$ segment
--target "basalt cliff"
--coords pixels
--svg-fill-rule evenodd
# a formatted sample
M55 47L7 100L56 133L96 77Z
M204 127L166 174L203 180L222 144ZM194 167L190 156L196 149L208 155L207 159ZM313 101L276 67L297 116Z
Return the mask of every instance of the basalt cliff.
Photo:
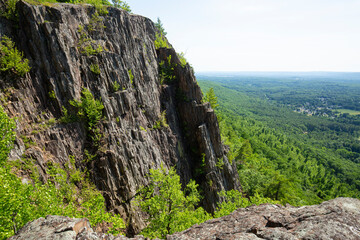
M189 64L183 65L173 48L155 48L154 43L158 31L151 20L110 6L106 15L98 16L94 21L95 7L88 5L59 4L33 5L21 1L17 3L18 18L16 22L4 18L0 18L0 34L11 38L29 61L32 70L23 77L19 78L2 72L0 82L2 105L9 116L16 119L16 138L14 148L10 155L10 160L15 160L25 156L34 160L43 182L48 178L47 163L52 162L65 166L70 156L74 157L76 166L80 169L87 168L90 173L90 179L103 194L108 209L120 214L129 224L128 234L136 234L144 225L144 217L132 202L139 187L147 184L149 169L158 168L162 165L166 168L175 167L184 185L195 178L204 194L202 204L209 212L213 212L221 198L217 193L223 190L240 189L235 165L230 163L226 156L226 148L221 141L217 117L208 103L202 103L202 94ZM94 147L82 121L65 122L57 121L66 114L65 109L71 112L72 107L69 101L80 99L82 89L88 89L104 106L102 119L99 125L101 136L99 147ZM159 64L162 62L172 66L173 80L166 82L161 81ZM168 126L152 127L166 116ZM96 157L89 162L84 163L85 153L90 153ZM86 44L95 45L96 54L89 53ZM223 162L223 167L216 167L220 158ZM28 175L22 174L23 181L27 181ZM52 118L57 120L51 124L47 124ZM201 175L195 171L201 167ZM33 143L28 145L25 140ZM0 7L5 7L2 1Z

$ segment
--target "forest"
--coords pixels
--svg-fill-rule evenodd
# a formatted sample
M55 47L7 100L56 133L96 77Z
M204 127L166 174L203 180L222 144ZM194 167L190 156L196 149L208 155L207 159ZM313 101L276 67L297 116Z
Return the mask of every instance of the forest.
M258 195L294 205L314 204L340 196L359 197L360 183L359 179L360 169L360 116L355 114L343 113L344 109L355 111L359 108L360 74L337 74L271 73L257 73L221 74L198 74L197 78L204 93L213 91L218 103L216 110L219 117L223 140L230 148L229 156L236 161L244 193L248 196Z

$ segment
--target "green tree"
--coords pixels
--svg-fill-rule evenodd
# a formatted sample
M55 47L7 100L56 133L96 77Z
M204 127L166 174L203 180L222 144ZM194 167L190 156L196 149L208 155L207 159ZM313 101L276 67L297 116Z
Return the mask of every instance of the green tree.
M157 21L155 24L155 27L159 30L162 36L166 36L167 35L167 31L166 33L165 30L161 21L159 17L158 16Z
M217 98L214 92L214 89L212 88L210 88L206 93L204 97L204 101L207 102L209 102L211 106L211 108L215 109L220 105L218 104L217 103Z
M156 170L150 169L150 181L149 185L140 189L137 199L138 203L142 210L149 215L149 225L141 232L144 236L153 238L158 237L164 238L168 234L184 230L189 227L197 223L200 223L210 218L210 215L206 213L202 207L196 208L196 206L200 200L200 196L197 190L197 185L194 181L190 181L185 190L186 194L181 190L180 178L172 167L167 173L163 166L161 168Z
M129 5L124 1L118 0L112 0L114 8L115 7L120 8L127 11L127 12L131 13L131 9Z

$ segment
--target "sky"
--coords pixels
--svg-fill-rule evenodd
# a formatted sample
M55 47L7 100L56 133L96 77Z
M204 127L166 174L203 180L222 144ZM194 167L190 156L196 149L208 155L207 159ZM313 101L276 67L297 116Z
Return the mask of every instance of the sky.
M159 16L167 33L167 37L177 52L184 52L187 60L194 68L196 72L209 71L319 71L360 72L360 0L217 0L180 0L176 1L156 0L127 0L134 14L143 15L155 21Z

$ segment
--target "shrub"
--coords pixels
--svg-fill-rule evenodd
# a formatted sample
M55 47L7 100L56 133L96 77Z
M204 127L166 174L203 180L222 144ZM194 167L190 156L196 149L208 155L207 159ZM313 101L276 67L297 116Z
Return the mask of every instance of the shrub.
M12 148L13 142L15 138L15 135L14 130L16 126L14 120L10 119L7 115L2 107L0 105L0 167L1 167L5 164L7 157L9 153Z
M114 81L112 85L113 91L116 92L120 89L120 84L116 81Z
M197 223L201 223L210 218L210 215L206 213L202 207L196 208L196 206L200 200L200 195L197 190L198 185L194 181L190 181L186 188L186 193L181 190L180 178L172 167L167 173L162 165L161 168L156 170L150 169L150 181L149 185L140 189L138 197L136 198L137 202L143 211L149 214L149 225L140 233L146 237L155 238L165 238L167 234L182 231L191 226Z
M224 191L220 192L220 196L225 197L225 201L219 204L217 210L214 214L215 219L216 218L221 217L227 215L231 213L235 210L239 208L244 208L255 204L257 205L265 203L277 204L281 203L280 202L272 200L273 199L263 197L257 193L252 197L249 199L245 197L243 197L241 192L235 190L231 190L226 192Z
M180 54L177 54L180 60L181 67L184 68L185 68L185 67L187 63L187 61L185 57L185 53L181 52Z
M82 119L85 119L88 127L88 130L93 130L94 128L98 123L101 119L103 115L102 110L104 107L101 101L94 99L93 95L92 94L88 89L84 88L83 89L81 93L82 93L82 95L79 101L75 100L70 100L70 104L78 109L77 115Z
M28 59L23 59L23 54L16 49L15 44L11 39L6 36L3 36L0 45L0 71L9 71L9 70L18 75L23 76L28 72L30 71L30 68L28 64Z
M166 110L165 110L162 112L161 113L159 117L159 120L155 122L154 126L153 124L153 129L160 129L162 127L169 127L169 125L167 123L166 114Z
M8 0L3 2L5 2L5 11L2 12L1 15L9 20L17 20L18 16L18 14L16 10L16 3L19 1L17 0Z
M99 75L100 73L100 68L98 64L91 64L90 67L91 72L93 72L95 74Z
M120 8L128 12L128 13L132 13L131 12L130 6L124 1L118 0L113 0L112 3L113 1L113 6L119 8Z
M176 64L173 64L171 61L172 56L170 55L168 55L166 63L165 61L161 61L159 64L159 74L160 84L162 85L167 83L171 83L176 78L174 74L174 69L175 71Z
M78 48L82 54L84 54L88 56L92 55L96 55L104 51L104 50L100 44L96 45L94 41L89 37L85 30L83 25L79 25L78 31L80 34L80 38L78 44Z
M155 43L155 47L156 49L163 48L170 48L170 46L167 40L163 34L161 33L156 33L155 40L154 45Z

